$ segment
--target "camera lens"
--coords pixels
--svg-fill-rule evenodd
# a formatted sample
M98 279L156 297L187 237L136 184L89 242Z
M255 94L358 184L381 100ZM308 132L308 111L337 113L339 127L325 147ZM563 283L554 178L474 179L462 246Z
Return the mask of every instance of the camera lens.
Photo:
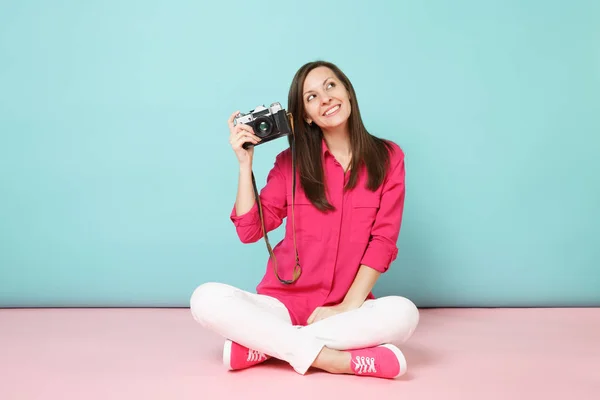
M269 134L272 130L272 126L270 121L266 118L258 118L255 125L257 129L256 135L260 137L263 137Z

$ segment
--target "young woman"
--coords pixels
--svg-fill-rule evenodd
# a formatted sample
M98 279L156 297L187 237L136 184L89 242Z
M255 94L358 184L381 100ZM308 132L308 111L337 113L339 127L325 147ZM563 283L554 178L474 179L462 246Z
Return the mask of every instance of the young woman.
M260 196L266 233L280 226L286 217L285 237L273 250L277 264L269 259L264 277L254 294L223 283L210 282L200 285L191 296L191 312L196 321L225 338L223 360L228 369L241 369L256 365L271 357L286 361L300 374L305 374L311 366L328 372L396 379L407 371L407 362L396 344L404 343L413 333L419 321L419 310L409 299L398 296L375 298L371 291L380 276L395 259L405 197L405 168L403 151L393 142L380 139L368 133L362 121L354 88L345 74L334 64L321 61L303 65L295 75L289 92L288 111L292 114L295 140L297 176L294 204L292 209L292 158L290 148L278 154ZM253 148L243 149L244 142L258 143L260 139L247 124L232 125L237 111L229 117L230 142L239 162L239 184L231 218L241 242L250 244L264 237L252 181Z

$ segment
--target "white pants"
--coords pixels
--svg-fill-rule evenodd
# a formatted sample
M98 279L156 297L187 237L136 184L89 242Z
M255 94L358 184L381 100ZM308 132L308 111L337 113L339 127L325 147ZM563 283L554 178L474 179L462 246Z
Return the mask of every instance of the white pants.
M406 341L416 329L419 319L418 308L407 297L391 296L365 301L360 308L330 317L307 326L294 326L286 308L280 301L272 297L248 292L226 284L209 282L201 285L194 292L190 301L191 312L195 320L208 329L241 345L287 362L300 374L305 374L324 346L338 350L346 350L376 346L385 343L400 344Z

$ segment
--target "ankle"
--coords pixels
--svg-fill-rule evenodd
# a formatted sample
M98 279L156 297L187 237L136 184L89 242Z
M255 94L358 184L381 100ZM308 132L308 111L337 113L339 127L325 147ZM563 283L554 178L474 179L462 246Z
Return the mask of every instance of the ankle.
M339 374L351 374L352 372L350 360L351 360L351 356L349 352L340 351L324 347L315 360L312 366L330 373Z

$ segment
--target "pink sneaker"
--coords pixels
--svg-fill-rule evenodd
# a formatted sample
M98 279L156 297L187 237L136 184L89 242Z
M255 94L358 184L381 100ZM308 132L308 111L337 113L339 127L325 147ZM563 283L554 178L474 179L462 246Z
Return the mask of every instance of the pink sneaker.
M230 340L226 340L224 345L223 356L223 364L230 370L237 370L247 368L263 362L269 358L268 356L260 352L250 349Z
M369 376L392 379L396 378L404 374L407 369L407 365L405 357L397 347L390 344L385 344L375 347L351 351L351 368L356 375Z

